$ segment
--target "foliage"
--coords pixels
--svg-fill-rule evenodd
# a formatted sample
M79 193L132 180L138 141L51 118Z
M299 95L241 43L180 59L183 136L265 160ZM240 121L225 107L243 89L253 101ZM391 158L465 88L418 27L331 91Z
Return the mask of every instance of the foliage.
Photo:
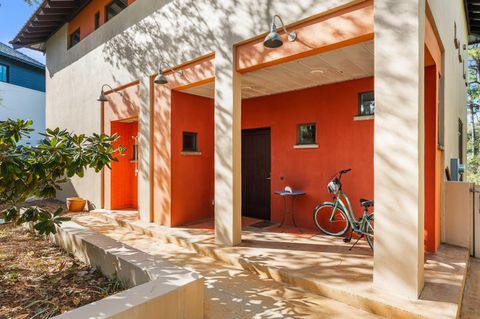
M116 160L115 153L121 154L124 150L120 145L117 149L111 144L117 140L117 135L95 134L87 137L83 134L77 135L58 128L52 130L47 128L43 141L37 146L20 145L20 141L32 132L32 120L12 120L0 121L0 206L6 207L2 212L7 221L13 221L17 224L33 222L36 230L41 234L55 233L55 226L67 219L61 215L62 209L53 212L37 207L25 207L21 213L18 204L25 202L29 197L51 198L55 197L57 191L61 189L60 185L73 176L83 177L86 169L90 168L99 173L105 166L110 167L110 162Z
M480 49L479 45L470 45L468 52L469 56L468 63L468 76L467 99L468 124L467 129L467 164L468 168L467 173L467 181L480 184L480 161L479 126L480 96Z

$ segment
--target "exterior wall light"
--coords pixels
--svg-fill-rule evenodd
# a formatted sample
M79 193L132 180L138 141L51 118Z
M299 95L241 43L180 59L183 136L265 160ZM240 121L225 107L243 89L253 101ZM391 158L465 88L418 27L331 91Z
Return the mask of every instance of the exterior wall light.
M167 78L165 77L163 73L163 69L160 67L157 75L154 80L154 83L159 84L167 84L168 82ZM180 70L176 70L172 68L170 68L173 72L178 74L179 76L183 76L183 72ZM164 65L166 63L160 63Z
M278 18L284 31L288 36L288 40L291 42L295 41L297 39L297 35L296 32L292 32L288 33L283 21L279 15L274 15L272 19L271 29L270 33L266 36L263 42L264 46L268 48L277 48L283 45L283 41L277 31L277 28L275 23L275 19Z
M103 86L102 84L101 92L98 98L97 97L97 101L102 102L108 102L108 100L105 94L105 92L104 88L107 87L111 90L113 91L113 89L110 85L106 84L104 84ZM124 95L120 92L115 92L122 96Z

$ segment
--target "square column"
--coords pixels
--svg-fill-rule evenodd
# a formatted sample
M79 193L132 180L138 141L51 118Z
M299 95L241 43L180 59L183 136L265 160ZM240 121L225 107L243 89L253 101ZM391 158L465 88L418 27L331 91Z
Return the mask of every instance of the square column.
M241 75L236 72L234 53L234 48L229 50L217 51L215 58L215 116L214 120L215 158L215 237L217 242L229 246L238 245L241 241L241 142Z
M375 0L374 5L375 31L375 101L374 171L375 219L374 286L410 299L417 299L423 289L424 281L424 121L424 43L425 21L425 0Z
M139 145L138 172L138 209L140 220L147 222L151 222L151 201L150 180L151 176L150 171L150 151L150 139L151 126L150 115L150 82L148 77L143 77L139 84L140 101L138 118L139 124L138 141Z

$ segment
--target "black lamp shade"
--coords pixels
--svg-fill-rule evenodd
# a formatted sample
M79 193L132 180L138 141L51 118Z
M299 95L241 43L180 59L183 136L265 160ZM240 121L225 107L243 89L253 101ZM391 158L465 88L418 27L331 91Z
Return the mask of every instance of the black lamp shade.
M168 81L163 74L162 71L159 71L158 75L156 77L155 76L154 83L159 84L167 84L168 82Z
M265 38L263 43L265 47L270 48L277 48L283 45L283 42L279 34L275 31L271 31Z

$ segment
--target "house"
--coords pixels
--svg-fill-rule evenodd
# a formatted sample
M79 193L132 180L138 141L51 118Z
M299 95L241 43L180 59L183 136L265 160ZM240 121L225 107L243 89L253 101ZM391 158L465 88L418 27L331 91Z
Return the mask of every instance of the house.
M445 172L453 158L465 163L466 111L466 67L468 36L477 32L466 11L474 1L450 0L398 0L200 1L99 0L67 1L48 0L43 2L11 43L17 47L29 47L46 53L47 89L47 126L58 126L85 133L102 132L120 134L119 143L128 147L126 155L102 174L86 173L84 178L71 180L72 188L59 195L64 198L74 192L92 201L96 206L112 210L137 209L141 220L171 227L214 216L217 242L232 246L241 243L241 215L279 222L283 215L283 200L272 192L289 186L307 193L296 202L296 220L301 227L313 227L312 211L316 204L331 199L325 187L337 170L353 169L344 180L344 188L358 211L360 198L375 198L375 240L373 286L409 298L417 299L423 287L424 251L436 251L442 240Z
M34 144L38 143L42 137L38 134L45 132L45 66L41 63L18 51L5 44L0 42L0 120L4 120L8 118L15 119L32 119L34 131L26 142Z

